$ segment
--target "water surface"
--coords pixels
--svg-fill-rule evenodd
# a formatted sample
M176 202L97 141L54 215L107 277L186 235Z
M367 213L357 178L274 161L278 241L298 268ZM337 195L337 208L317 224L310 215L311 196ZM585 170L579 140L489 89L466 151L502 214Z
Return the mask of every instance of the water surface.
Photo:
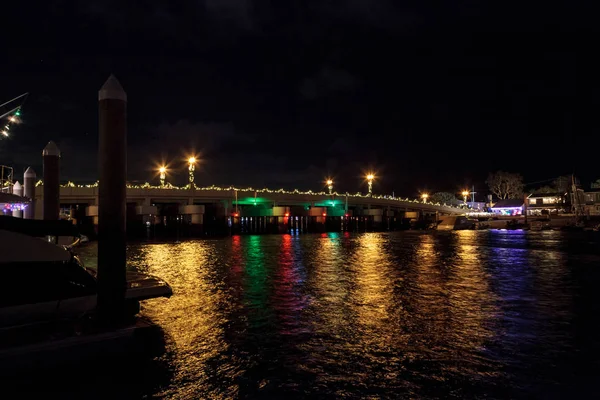
M144 302L143 314L165 329L167 353L134 371L138 376L125 384L111 375L110 369L95 372L94 386L101 380L106 394L113 390L124 397L161 396L172 398L449 398L516 398L551 398L594 395L599 374L600 336L595 328L598 316L599 238L598 233L488 231L364 233L350 234L235 236L227 239L188 241L177 244L130 244L128 250L128 268L161 276L173 286L174 297ZM95 245L80 250L88 264L94 264ZM87 382L75 386L85 391Z

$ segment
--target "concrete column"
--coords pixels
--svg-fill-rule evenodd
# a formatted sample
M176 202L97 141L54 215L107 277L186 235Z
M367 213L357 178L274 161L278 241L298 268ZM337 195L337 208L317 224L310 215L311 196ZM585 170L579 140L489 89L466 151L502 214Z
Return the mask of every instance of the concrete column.
M205 208L204 205L180 205L179 208L179 213L183 215L190 215L191 219L192 228L192 232L197 234L201 233L203 225L203 216L205 212Z
M17 195L18 196L23 196L23 187L17 180L13 186L13 194Z
M43 220L58 220L59 218L60 191L59 182L59 168L60 152L56 144L51 140L44 149L42 153L43 157Z
M35 219L35 186L36 174L34 170L29 166L24 173L24 196L29 199L29 203L24 211L24 219Z
M98 206L96 205L90 205L86 207L86 216L88 217L92 217L93 219L93 224L95 228L96 232L97 231L98 223Z
M13 194L19 196L23 197L23 186L17 181L16 181L12 188L13 192ZM18 218L23 218L23 210L19 209L15 209L12 213L12 216Z
M103 321L108 324L117 324L122 320L124 308L124 300L126 284L126 171L127 133L127 96L117 79L112 74L101 88L98 94L99 106L99 146L98 150L99 174L98 235L98 310Z

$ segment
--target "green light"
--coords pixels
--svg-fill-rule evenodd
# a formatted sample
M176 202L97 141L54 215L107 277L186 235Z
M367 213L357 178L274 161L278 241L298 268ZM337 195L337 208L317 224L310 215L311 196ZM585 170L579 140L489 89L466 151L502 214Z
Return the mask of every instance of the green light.
M21 114L20 115L20 110L18 110L15 112L15 116L20 116Z
M245 291L243 291L244 297L243 302L249 306L250 311L248 315L248 320L250 327L260 329L265 318L270 316L273 312L273 308L269 307L270 288L270 277L267 270L264 250L264 245L262 237L257 235L252 235L247 240L242 248L244 252L243 257L245 261L244 277L243 282Z
M239 205L252 205L257 206L267 204L271 201L268 198L264 197L256 197L258 198L250 197L239 197L237 203Z

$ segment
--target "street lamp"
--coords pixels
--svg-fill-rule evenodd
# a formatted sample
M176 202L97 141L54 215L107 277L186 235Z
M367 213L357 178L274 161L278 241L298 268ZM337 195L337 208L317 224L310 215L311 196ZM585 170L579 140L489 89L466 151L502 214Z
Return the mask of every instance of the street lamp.
M193 156L188 159L189 168L189 179L190 187L194 188L194 172L195 170L196 158Z
M333 180L329 179L327 179L326 183L329 191L329 195L333 194L332 193L333 187Z
M165 186L165 181L167 168L165 166L161 166L159 169L159 176L161 188Z
M429 196L427 193L423 193L422 195L421 193L421 198L422 198L424 203L426 203Z
M374 174L370 173L366 176L366 178L368 182L368 191L369 195L372 195L372 184L375 177Z
M463 198L464 202L465 206L467 202L467 198L469 194L469 191L467 190L463 190L462 193Z

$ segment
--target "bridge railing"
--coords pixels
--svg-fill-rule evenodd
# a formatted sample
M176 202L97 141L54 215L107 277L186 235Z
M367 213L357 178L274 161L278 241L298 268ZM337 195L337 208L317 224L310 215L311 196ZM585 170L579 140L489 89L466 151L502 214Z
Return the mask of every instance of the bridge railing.
M221 192L242 193L248 193L256 195L261 194L298 195L323 199L334 198L340 199L344 198L353 199L369 199L382 201L381 205L409 206L413 208L424 209L430 209L457 213L466 211L460 207L439 203L425 202L421 200L384 195L374 194L364 194L360 192L352 193L347 192L343 193L333 192L330 194L324 191L315 192L311 190L303 191L296 189L292 190L263 188L259 189L250 187L244 188L232 186L222 187L213 185L205 187L193 187L189 184L181 187L173 185L168 183L163 186L152 185L147 182L140 185L127 184L127 189L147 189L161 191L165 190L180 191L192 191L195 193ZM65 188L85 188L90 189L98 187L99 182L81 185L70 181L60 187ZM36 183L36 186L42 186L44 181L40 180Z

